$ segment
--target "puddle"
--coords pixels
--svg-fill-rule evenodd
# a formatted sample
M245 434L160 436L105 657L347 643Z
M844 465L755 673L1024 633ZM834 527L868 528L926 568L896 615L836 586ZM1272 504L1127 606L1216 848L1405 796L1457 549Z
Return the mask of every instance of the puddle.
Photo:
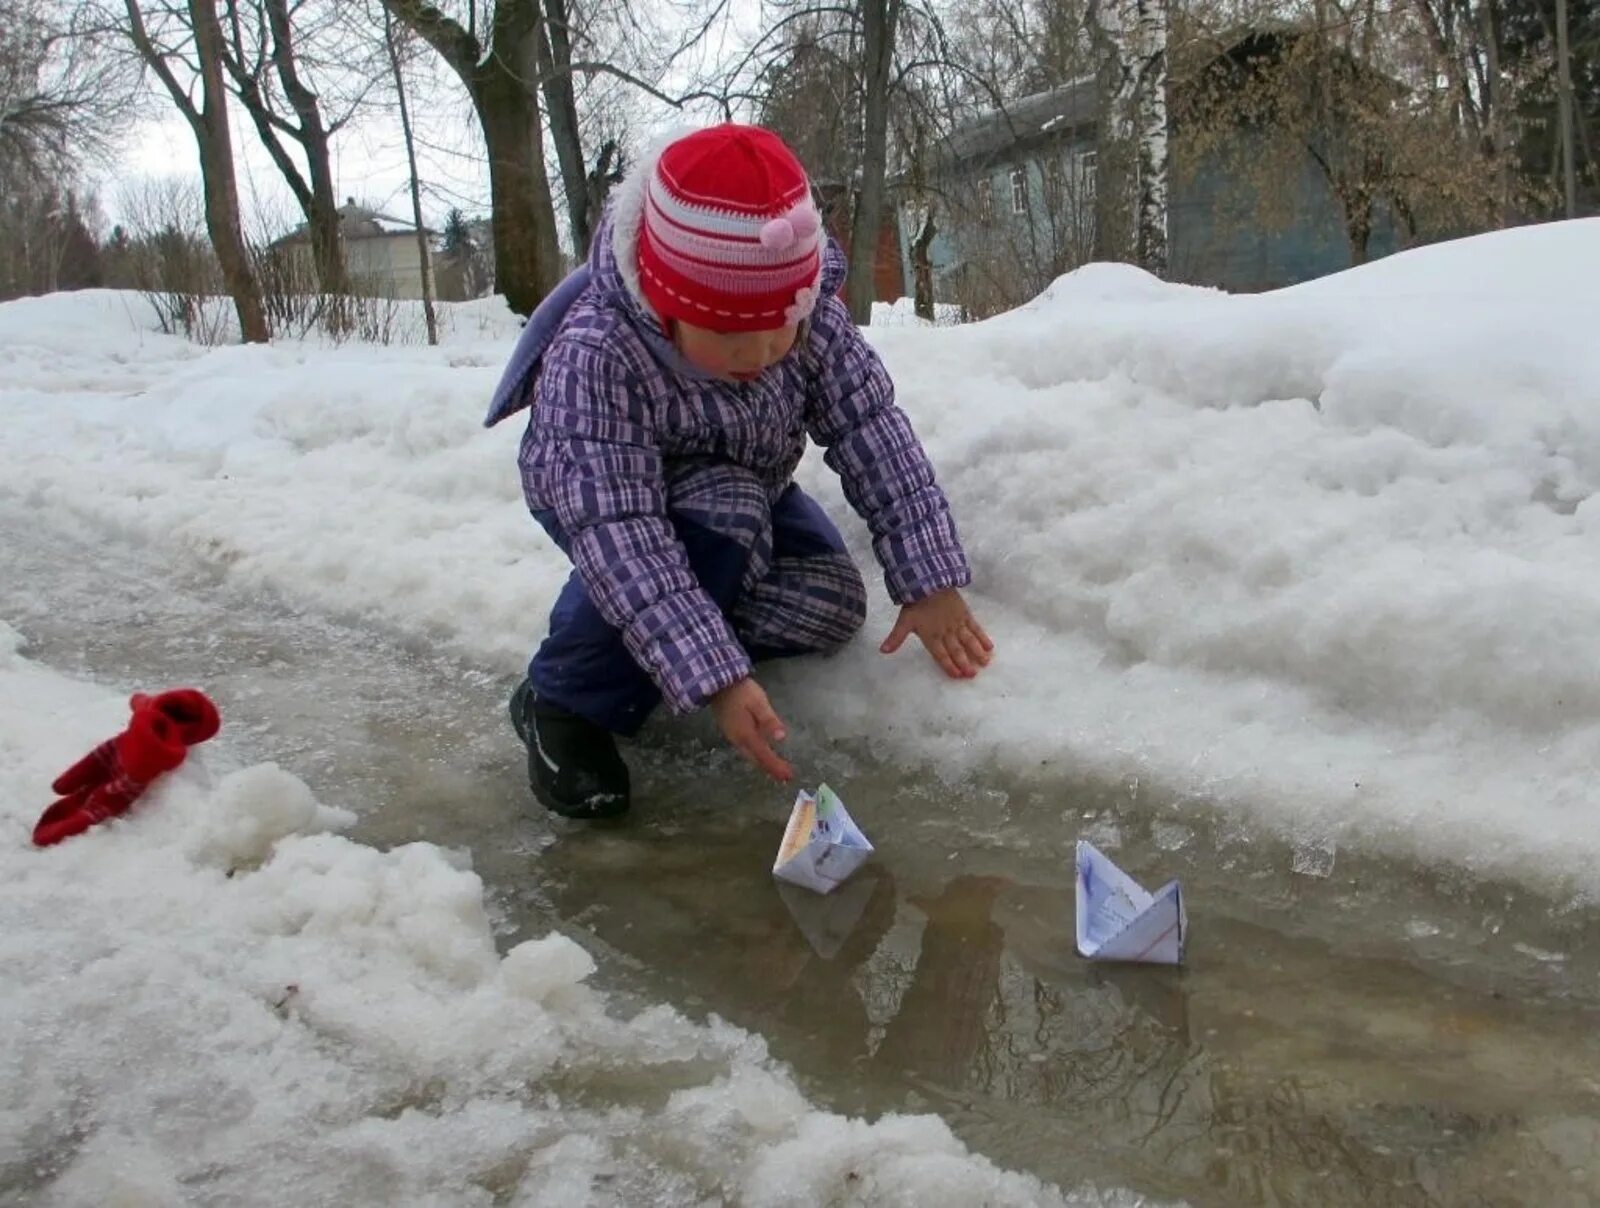
M949 786L837 750L799 749L804 764L824 767L880 853L860 876L827 900L779 890L768 873L790 803L690 722L657 726L631 754L639 803L634 817L606 828L569 825L532 810L503 706L513 678L465 668L422 648L154 566L0 503L9 574L0 588L0 614L28 638L31 658L119 686L200 682L218 697L234 744L293 769L325 800L360 813L359 838L383 845L422 839L472 851L505 944L559 925L595 952L608 990L758 1030L820 1105L847 1112L937 1111L981 1153L1070 1187L1090 1182L1198 1204L1592 1204L1600 1195L1600 912L1450 872L1265 838L1131 781L1122 784ZM1071 847L1079 835L1092 838L1149 885L1181 875L1193 928L1184 970L1094 966L1072 954Z

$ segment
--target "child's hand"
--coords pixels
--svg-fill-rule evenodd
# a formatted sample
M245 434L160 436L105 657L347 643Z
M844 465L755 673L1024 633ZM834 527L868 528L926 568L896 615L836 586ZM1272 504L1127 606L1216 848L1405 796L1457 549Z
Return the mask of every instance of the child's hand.
M786 736L785 727L772 708L765 692L753 678L746 678L711 697L710 707L724 736L756 766L777 781L787 782L793 778L793 768L773 751L770 743L782 741Z
M956 589L946 589L902 608L898 621L881 647L882 654L895 654L909 635L916 634L935 661L953 678L972 678L991 661L994 645L972 614L961 594Z

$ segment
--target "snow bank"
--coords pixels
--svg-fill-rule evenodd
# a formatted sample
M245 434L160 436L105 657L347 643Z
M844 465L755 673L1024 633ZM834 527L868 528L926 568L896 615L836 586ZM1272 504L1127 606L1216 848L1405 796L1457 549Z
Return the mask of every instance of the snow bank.
M0 918L0 1188L28 1203L162 1205L182 1203L440 1205L700 1204L1134 1203L1131 1197L1072 1197L971 1156L936 1117L888 1117L872 1125L813 1111L758 1039L724 1024L694 1025L664 1006L621 1019L585 981L595 966L580 946L556 934L495 954L478 878L450 853L423 843L381 853L328 832L349 819L316 803L296 777L269 765L225 771L226 736L156 787L129 817L47 851L32 850L25 837L52 776L126 718L125 699L29 663L4 625L0 629Z
M975 603L1001 646L995 669L974 684L946 686L920 655L902 654L890 675L868 641L835 660L773 671L785 717L826 737L867 739L883 757L990 779L1074 772L1139 776L1292 836L1309 835L1600 893L1600 847L1591 777L1600 759L1600 502L1600 348L1588 320L1600 305L1600 220L1517 230L1417 251L1295 289L1247 298L1164 284L1127 267L1095 265L1062 279L1031 305L986 323L950 329L873 331L953 500L980 579ZM104 294L0 307L6 441L0 453L0 491L107 520L132 539L200 556L241 582L425 635L508 672L525 660L567 567L524 514L514 470L515 424L485 434L475 425L508 348L506 335L462 322L445 349L192 348L114 323ZM817 457L801 469L865 558L866 540ZM892 620L880 594L870 625L881 633Z
M874 328L893 327L922 327L955 325L964 321L963 309L958 305L947 303L935 303L933 321L922 319L916 314L914 299L904 296L892 302L872 302L869 324Z

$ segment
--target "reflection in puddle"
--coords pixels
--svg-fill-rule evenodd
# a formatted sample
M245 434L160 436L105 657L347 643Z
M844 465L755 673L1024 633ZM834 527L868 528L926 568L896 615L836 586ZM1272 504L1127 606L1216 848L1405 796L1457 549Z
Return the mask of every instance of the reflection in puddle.
M571 834L539 853L534 872L558 915L581 918L584 934L648 967L652 986L764 1034L814 1092L847 1111L937 1110L994 1159L1071 1185L1087 1178L1199 1203L1593 1203L1600 1186L1600 1103L1592 1013L1456 989L1410 961L1355 958L1248 920L1200 911L1191 963L1185 970L1085 963L1071 951L1071 886L1044 886L1001 875L959 874L933 884L914 874L901 883L886 856L829 898L774 885L766 869L778 826L721 820L689 836L681 819L667 837L646 826L605 834Z

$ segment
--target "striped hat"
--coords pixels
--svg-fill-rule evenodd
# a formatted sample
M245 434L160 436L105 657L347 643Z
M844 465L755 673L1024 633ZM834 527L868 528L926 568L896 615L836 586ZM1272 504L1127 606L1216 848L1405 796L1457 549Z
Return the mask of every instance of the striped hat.
M814 310L821 270L822 226L803 168L778 135L757 126L724 124L687 135L664 148L647 182L638 247L639 288L663 322L676 319L723 333L768 330L803 321Z

